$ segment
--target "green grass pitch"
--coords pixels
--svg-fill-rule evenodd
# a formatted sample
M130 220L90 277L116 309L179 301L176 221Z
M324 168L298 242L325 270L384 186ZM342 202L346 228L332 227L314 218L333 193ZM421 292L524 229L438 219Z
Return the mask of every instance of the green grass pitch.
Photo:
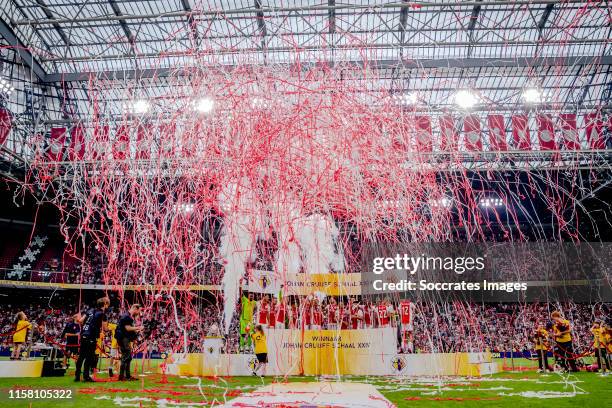
M176 406L213 406L274 381L280 382L335 381L333 378L298 377L280 378L235 377L227 378L182 378L173 376L163 377L156 373L155 364L140 363L139 380L134 382L123 382L109 381L105 373L98 374L98 383L74 383L72 379L73 369L64 377L0 379L0 407L93 407L97 408L125 406L141 407ZM612 407L610 392L612 388L612 375L608 376L585 372L570 375L564 374L538 374L533 371L506 372L480 378L448 377L438 378L390 377L342 377L342 381L371 383L397 407L528 407L585 407ZM10 388L35 389L69 388L73 390L74 400L10 400L8 392ZM516 367L530 364L517 361ZM546 394L551 398L536 398Z

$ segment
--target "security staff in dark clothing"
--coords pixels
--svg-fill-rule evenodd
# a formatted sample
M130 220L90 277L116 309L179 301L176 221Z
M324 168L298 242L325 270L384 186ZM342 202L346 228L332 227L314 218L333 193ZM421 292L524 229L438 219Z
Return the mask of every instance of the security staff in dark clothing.
M101 332L107 330L106 323L107 319L105 311L110 305L110 301L106 296L97 300L96 308L89 311L78 319L80 324L82 325L79 355L76 365L75 377L75 381L80 381L82 367L83 369L83 380L87 382L94 382L90 376L91 370L95 365L95 353L97 341Z
M130 365L132 358L132 350L131 343L137 338L137 334L143 330L143 326L134 326L134 319L140 315L141 307L139 304L133 304L129 310L129 312L120 318L117 324L115 335L121 355L119 378L120 381L126 380L128 381L132 380L130 369Z
M81 328L79 324L79 315L75 315L71 317L71 321L67 323L62 332L61 338L65 340L64 366L68 368L69 358L78 358L79 346L79 337Z

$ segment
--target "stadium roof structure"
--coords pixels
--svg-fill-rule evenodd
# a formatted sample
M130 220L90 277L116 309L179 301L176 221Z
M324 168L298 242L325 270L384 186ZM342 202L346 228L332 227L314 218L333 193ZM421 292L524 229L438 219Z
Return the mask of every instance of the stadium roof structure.
M298 51L302 63L326 61L330 64L349 61L382 69L380 88L391 91L416 91L427 106L442 107L450 102L449 94L458 88L469 87L477 90L488 105L511 110L516 105L522 104L521 91L529 86L537 86L548 92L548 103L560 109L578 110L609 105L611 60L611 12L607 2L561 1L397 1L393 2L349 1L274 1L116 0L77 1L55 0L3 0L0 15L0 34L6 44L12 46L37 82L51 85L64 83L77 100L86 97L86 91L80 83L95 78L154 78L156 86L165 86L164 77L180 68L200 65L208 60L231 67L239 62L264 65L292 63ZM11 59L5 50L3 60Z
M102 84L110 118L122 118L126 97L134 87L144 99L154 99L188 92L174 92L177 87L188 85L202 70L221 71L252 67L253 72L273 71L295 76L306 70L335 68L339 77L344 70L364 68L363 78L373 71L375 80L347 87L367 94L415 95L420 109L437 114L448 111L457 112L453 98L458 90L469 89L478 95L479 103L472 109L483 112L502 112L507 120L513 113L531 110L579 114L578 121L584 121L584 114L602 111L609 117L611 111L612 9L607 1L490 0L474 1L258 0L243 1L195 0L0 0L0 74L16 88L9 98L0 98L14 117L12 136L0 153L27 169L34 155L25 148L26 142L41 135L50 151L50 127L86 121L92 116L91 84ZM508 189L507 184L532 186L521 172L536 170L568 171L568 178L542 177L541 186L553 185L555 191L566 191L564 182L573 187L578 178L582 186L576 190L578 204L610 193L612 154L611 150L587 148L564 152L560 163L557 149L516 152L508 159L496 151L461 152L461 156L435 151L424 160L413 162L417 169L437 170L442 167L454 175L467 171L481 172L468 181L480 190ZM73 172L48 172L59 176L81 174L105 160L78 160L68 163L59 160L38 160L42 168L61 166ZM188 170L200 172L199 166L181 166L181 160L158 160L171 168L153 174L160 179ZM549 202L533 203L519 217L526 224L548 208ZM543 100L536 107L525 104L523 92L531 88L541 89ZM14 162L0 161L0 174L14 178ZM141 159L127 160L138 171ZM555 230L555 221L537 224ZM346 81L360 81L359 75L347 75ZM594 214L608 214L587 203ZM84 177L75 177L70 182L85 184ZM441 133L432 130L432 140Z
M14 116L12 135L3 150L4 154L23 155L27 135L48 133L50 126L86 121L92 117L91 83L104 83L104 98L107 114L118 117L125 113L126 94L136 86L142 98L162 99L184 84L189 95L189 79L180 84L180 78L202 69L223 70L251 67L255 70L281 70L289 74L313 68L336 67L342 76L342 67L366 67L375 73L376 81L350 86L366 94L410 95L418 100L418 109L436 114L455 108L453 96L460 89L474 90L479 100L472 110L510 114L535 108L524 103L524 90L536 87L543 95L538 111L585 113L611 111L612 9L607 2L529 0L525 1L488 0L476 1L378 1L298 0L286 2L260 0L248 1L154 0L0 0L0 78L6 78L16 89L8 99L0 95L0 105L5 105ZM347 76L346 81L360 81L354 76Z

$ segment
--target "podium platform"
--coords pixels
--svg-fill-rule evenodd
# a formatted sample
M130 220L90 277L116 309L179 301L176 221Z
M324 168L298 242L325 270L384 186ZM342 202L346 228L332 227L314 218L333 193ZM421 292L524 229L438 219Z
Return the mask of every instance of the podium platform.
M492 374L499 371L498 363L493 362L491 352L469 353L436 353L398 354L396 350L396 334L394 328L330 331L328 330L295 330L271 329L267 330L268 360L264 375L327 375L430 376L442 375L457 376L476 376ZM202 353L172 354L167 369L167 373L190 376L251 376L257 360L254 354L223 354L223 338L205 338Z
M36 377L41 377L43 368L43 360L39 359L40 360L16 360L0 361L0 378Z

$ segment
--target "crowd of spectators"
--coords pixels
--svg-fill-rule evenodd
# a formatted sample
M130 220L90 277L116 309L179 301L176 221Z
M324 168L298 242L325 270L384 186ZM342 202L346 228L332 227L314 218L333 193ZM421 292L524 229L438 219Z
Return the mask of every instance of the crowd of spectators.
M110 270L107 259L95 245L89 245L84 262L71 257L65 251L64 241L55 233L47 232L49 239L37 254L38 260L30 264L27 269L15 274L11 269L24 251L16 251L8 246L0 251L0 270L3 279L81 284L140 285L169 283L160 281L165 276L179 284L196 284L217 285L221 283L223 272L223 265L215 256L213 248L203 249L198 254L198 265L184 272L179 265L152 266L145 263L138 266L123 265L121 259ZM566 243L510 243L489 248L488 258L494 260L482 278L492 281L540 281L609 279L605 262L612 254L612 247L605 245L578 245ZM369 269L369 255L351 256L359 254L361 242L349 240L343 244L346 246L346 271L355 272ZM269 248L258 243L257 248L258 255L249 268L263 270L273 269L274 246ZM22 248L27 245L28 239L21 236L24 244L12 247ZM422 277L426 280L428 271L422 271ZM54 254L48 260L44 257L50 253ZM551 252L556 256L546 256ZM440 271L430 271L435 275ZM455 276L464 279L460 275Z
M536 303L467 304L458 302L448 303L421 304L415 316L414 335L415 349L424 352L480 351L486 349L493 351L523 351L534 349L531 340L538 325L546 325L550 320L550 314L553 310L560 309L572 325L574 344L580 349L587 347L592 343L592 336L589 330L594 320L609 318L610 305L602 304L558 304Z
M187 351L192 352L202 351L202 339L213 331L218 333L220 312L216 305L208 304L198 308L198 318L186 319L179 309L175 318L173 308L166 306L156 307L154 317L151 313L143 315L143 319L156 322L151 331L146 334L146 338L141 338L141 344L149 352L158 352L181 351L185 350L185 338L187 342ZM61 346L65 343L61 336L64 327L72 318L76 311L75 307L55 308L34 302L24 303L0 304L0 352L7 353L12 343L12 335L15 329L16 315L20 311L25 313L28 321L33 324L33 329L29 335L28 344L33 345L52 345ZM226 338L228 352L237 349L238 337L237 330L233 330L231 335ZM108 321L116 323L119 317L119 309L111 308L107 313ZM105 341L110 344L110 332Z
M23 280L33 280L27 278L30 276L36 276L44 273L47 277L46 281L86 285L99 285L103 284L116 285L134 285L167 284L167 282L158 281L154 276L161 276L150 269L145 268L138 270L128 269L119 275L111 277L107 276L108 281L105 281L104 271L106 267L106 261L100 253L94 252L88 258L88 262L78 262L68 265L63 265L62 262L56 259L56 263L52 266L48 264L40 271L32 272L32 275L24 275ZM217 264L212 262L202 266L190 276L183 281L189 284L196 284L215 285L221 283L222 273L222 268ZM177 273L180 283L180 276L182 273L179 269Z

